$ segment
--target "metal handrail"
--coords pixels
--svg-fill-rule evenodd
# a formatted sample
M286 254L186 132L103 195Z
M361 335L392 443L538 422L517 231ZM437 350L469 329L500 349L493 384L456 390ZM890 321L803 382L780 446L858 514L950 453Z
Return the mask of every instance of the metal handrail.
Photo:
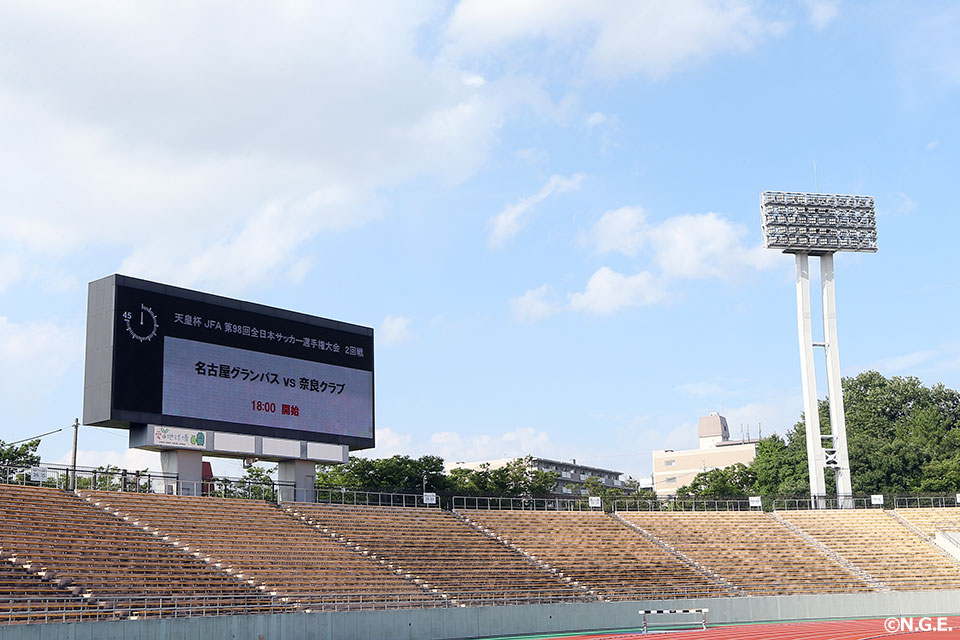
M903 495L894 497L894 504L895 508L927 507L935 508L954 507L960 506L957 500L957 494L952 495L945 495L909 496Z
M717 499L681 498L673 496L658 498L650 498L618 499L614 501L614 511L746 511L750 510L749 500L739 498Z
M439 500L431 504L423 503L423 493L384 492L360 490L341 487L322 487L318 488L297 489L291 493L295 502L338 504L368 506L416 507L439 508Z
M492 497L454 496L452 500L453 509L518 510L559 511L587 511L591 510L588 499L538 498Z
M474 592L462 598L441 598L424 593L422 598L411 597L411 593L347 593L297 594L284 597L256 596L129 596L85 598L69 597L0 598L0 625L28 623L161 618L204 617L208 616L331 611L448 608L474 606L522 605L573 602L596 602L598 597L580 592L566 594L547 591L519 592L491 590Z

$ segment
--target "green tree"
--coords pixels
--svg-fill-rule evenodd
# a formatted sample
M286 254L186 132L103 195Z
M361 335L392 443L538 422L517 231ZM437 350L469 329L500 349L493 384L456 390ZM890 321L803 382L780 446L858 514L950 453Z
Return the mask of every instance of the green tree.
M39 438L17 445L6 445L3 440L0 440L0 467L28 467L38 465L41 459L37 452L40 442Z
M939 384L928 387L915 377L885 377L873 370L843 379L845 418L854 494L937 492L952 493L960 491L960 393ZM758 442L757 456L749 468L756 473L755 495L809 495L809 487L804 423L802 419L783 437L773 435ZM830 433L829 402L823 399L818 406L822 434ZM827 469L826 485L829 493L835 493L833 474Z
M753 494L757 481L757 474L749 467L741 463L737 463L728 467L715 469L699 473L690 484L678 489L677 496L681 498L719 499L730 498L744 498Z

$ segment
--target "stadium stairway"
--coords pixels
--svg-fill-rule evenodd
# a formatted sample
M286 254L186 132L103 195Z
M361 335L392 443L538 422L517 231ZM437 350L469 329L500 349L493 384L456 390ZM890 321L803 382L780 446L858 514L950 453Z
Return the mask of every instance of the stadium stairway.
M725 579L743 595L786 595L808 593L866 591L875 586L826 552L764 513L758 511L638 512L625 511L617 515L650 535L668 543L679 552Z
M461 606L498 603L540 603L577 600L597 600L593 594L485 535L452 514L436 508L394 507L300 503L284 503L285 510L325 535L331 536L373 558L388 568L428 585Z
M70 588L69 593L122 617L129 615L151 615L164 602L187 613L212 607L227 612L235 608L272 610L272 605L260 592L129 524L103 513L74 494L57 489L0 484L0 552L9 561L45 580Z
M343 608L384 607L385 602L397 607L424 606L442 599L442 595L422 582L387 568L352 545L319 532L265 501L228 498L172 496L149 494L90 491L81 493L89 503L195 556L201 563L242 579L249 586L302 608L327 604Z
M500 539L596 593L605 600L644 599L733 595L733 591L721 582L703 573L664 548L641 535L605 513L582 511L508 511L464 509L456 511L479 528L492 532Z
M898 518L882 510L858 510L776 511L776 518L797 528L877 580L887 590L915 590L960 588L960 564L941 549L904 525Z

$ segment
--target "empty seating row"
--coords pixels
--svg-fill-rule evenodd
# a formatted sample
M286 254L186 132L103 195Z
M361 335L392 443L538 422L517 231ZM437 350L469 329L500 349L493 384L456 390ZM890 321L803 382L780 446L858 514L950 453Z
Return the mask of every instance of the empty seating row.
M845 592L869 590L870 586L818 549L765 513L745 511L726 512L618 512L619 517L666 542L678 551L720 576L746 595L770 595L821 592Z
M36 575L69 583L77 593L102 602L109 600L114 607L127 606L119 603L142 601L144 597L179 598L180 607L188 609L192 601L208 601L212 599L227 608L234 602L249 603L251 597L262 599L263 595L246 583L226 574L132 525L122 521L85 502L73 494L53 489L0 484L0 553Z
M560 578L449 513L436 509L358 506L300 503L289 503L284 506L288 512L303 519L324 533L337 535L390 567L396 567L456 600L460 604L471 604L500 598L527 601L547 601L586 597L585 591Z
M929 507L927 508L897 508L894 513L914 526L927 536L933 537L937 530L945 530L956 531L960 530L960 507Z
M253 500L92 491L82 493L92 503L193 553L212 567L239 577L270 594L292 598L299 603L330 602L352 602L359 607L365 602L436 600L439 596L355 551L328 535L324 535L266 502Z
M606 599L624 599L732 594L725 585L686 563L682 559L602 512L572 512L469 510L459 510L465 518L483 528L493 532L504 540Z
M943 589L960 588L960 564L910 530L884 510L815 510L811 511L777 511L777 517L801 530L843 558L852 563L889 588L899 590Z

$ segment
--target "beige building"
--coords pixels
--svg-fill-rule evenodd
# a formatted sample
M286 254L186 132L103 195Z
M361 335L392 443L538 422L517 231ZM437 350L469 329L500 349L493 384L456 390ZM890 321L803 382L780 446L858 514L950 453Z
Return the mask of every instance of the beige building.
M753 439L731 441L726 418L713 411L710 415L700 418L698 426L699 448L688 450L662 450L652 452L654 489L658 496L674 495L679 488L689 484L701 472L729 466L738 463L749 464L755 458L757 440Z

